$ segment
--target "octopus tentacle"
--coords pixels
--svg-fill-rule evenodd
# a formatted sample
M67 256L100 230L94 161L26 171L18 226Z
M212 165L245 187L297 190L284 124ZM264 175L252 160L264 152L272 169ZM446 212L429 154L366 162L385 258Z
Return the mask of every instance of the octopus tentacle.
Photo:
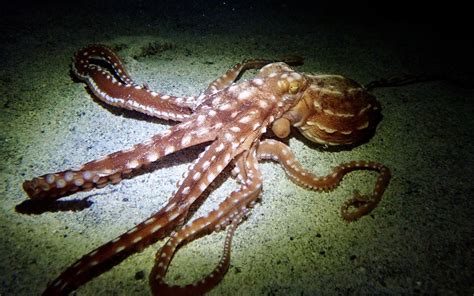
M84 256L68 268L55 280L48 287L44 295L67 293L117 264L132 254L140 251L147 246L163 238L185 220L188 214L188 209L214 179L231 160L227 155L232 152L229 146L220 157L215 157L215 150L222 142L216 141L200 155L200 157L191 165L195 174L186 174L183 181L179 183L179 189L162 209L124 234ZM234 204L228 205L231 209Z
M155 135L150 139L142 143L138 144L127 150L119 151L108 155L100 159L89 162L76 169L72 169L54 173L46 174L26 181L22 184L24 189L32 199L56 199L75 192L89 190L95 187L101 188L109 184L117 184L127 175L145 165L152 163L169 154L189 147L213 140L217 135L218 128L210 127L204 130L198 123L202 123L198 115L195 119L179 124L160 134Z
M356 162L351 162L345 165L349 171L362 169L379 171L379 175L372 193L373 194L361 195L357 192L355 192L353 197L345 202L341 207L341 216L347 221L354 221L370 213L380 202L383 194L389 183L391 176L390 170L385 166L376 162L371 162L360 161Z
M71 265L65 270L53 281L49 283L42 295L65 295L97 276L103 273L118 264L129 256L142 250L149 245L163 238L181 223L186 212L177 208L167 211L160 211L120 236L88 253Z
M91 45L76 52L72 68L73 73L80 79L84 81L97 98L110 105L140 112L152 116L167 120L182 121L188 118L192 114L195 98L193 97L179 97L162 94L148 89L148 87L140 86L131 79L118 56L110 49L102 45ZM101 60L101 64L96 62ZM106 63L106 67L101 66Z
M246 151L239 158L236 164L238 171L244 175L246 180L239 190L235 191L214 210L204 217L200 217L173 234L165 245L160 250L156 255L156 262L150 274L150 284L154 295L200 295L210 290L219 283L224 276L230 264L230 260L231 240L236 229L243 217L247 214L249 208L261 192L262 179L261 174L258 170L256 164L256 154L254 148L252 152ZM177 249L183 245L207 234L223 229L230 224L226 237L222 256L218 264L213 271L204 278L197 282L183 286L169 285L163 281L169 265Z
M124 84L136 84L131 77L126 69L119 56L112 50L105 45L95 44L91 44L77 51L74 55L74 62L72 65L72 70L79 78L83 78L87 75L87 71L88 63L91 63L90 59L103 62L103 63L107 64L109 69L113 70L114 75ZM78 67L78 63L80 64Z
M391 177L389 169L380 163L361 161L354 161L336 166L327 176L317 176L306 170L302 166L296 159L290 148L281 142L273 140L267 140L260 142L257 153L259 159L271 159L279 162L284 168L286 173L291 180L297 184L314 190L325 191L335 188L346 174L355 170L374 170L380 172L378 177L372 194L364 197L356 193L354 197L345 202L341 208L341 214L344 219L348 221L353 221L363 216L368 214L378 205Z
M204 92L205 95L213 94L224 89L228 87L233 83L241 76L244 71L251 69L258 69L263 67L268 64L273 63L277 61L286 63L289 65L300 65L304 62L301 57L295 57L285 57L279 60L257 59L247 59L235 65L224 74L220 77L213 81L207 88Z
M202 152L199 158L192 164L191 164L189 169L183 176L184 179L177 184L179 188L173 195L173 197L169 200L168 205L164 207L166 210L178 207L187 211L194 202L207 188L212 182L224 169L232 160L235 156L231 146L223 147L223 142L220 140L216 140ZM221 153L216 153L217 150Z
M241 211L232 217L230 225L225 238L223 252L218 264L211 273L197 282L183 286L171 285L166 284L163 280L163 278L166 272L162 275L155 270L162 269L163 264L169 265L169 262L163 263L161 257L162 254L167 254L162 251L157 253L156 258L157 262L150 274L150 285L152 289L153 295L201 295L209 291L219 283L225 275L230 265L230 256L232 239L236 229L245 215L245 211ZM176 246L177 242L172 241L173 237L167 244L171 243Z

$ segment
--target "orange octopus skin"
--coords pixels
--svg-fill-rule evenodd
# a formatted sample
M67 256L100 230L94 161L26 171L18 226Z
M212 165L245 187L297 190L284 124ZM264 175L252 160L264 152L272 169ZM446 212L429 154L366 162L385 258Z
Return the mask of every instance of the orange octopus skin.
M168 238L167 242L158 252L149 279L152 293L164 295L191 295L202 294L212 289L224 276L230 264L230 247L233 234L262 191L263 180L257 165L260 160L267 159L278 161L292 181L299 185L315 190L329 190L337 186L345 174L355 170L373 170L379 173L373 192L363 197L357 194L342 206L341 213L345 220L352 221L370 213L378 204L390 180L390 170L377 162L357 161L336 166L327 176L316 176L305 169L295 158L289 147L276 140L260 138L271 127L277 137L289 136L291 126L296 126L309 140L328 145L340 145L358 143L373 134L380 117L380 106L376 99L356 82L338 75L312 75L296 72L289 67L301 63L301 59L293 58L278 62L269 60L247 60L236 65L215 81L198 97L179 97L155 92L133 82L116 53L102 45L91 45L76 52L72 67L73 73L84 82L97 98L110 105L135 111L163 119L180 122L168 130L130 148L87 163L77 169L48 174L24 182L23 187L32 200L54 200L73 193L118 183L139 168L180 150L203 143L209 144L194 162L165 206L150 217L127 232L85 255L70 266L46 287L43 295L58 295L67 294L116 265L130 255L143 249L156 241ZM221 260L212 273L196 283L184 286L171 286L164 281L169 263L179 247L207 234L228 228ZM212 211L182 226L188 218L188 210L220 173L232 163L240 187ZM251 80L235 83L242 72L252 68L261 68L259 74Z

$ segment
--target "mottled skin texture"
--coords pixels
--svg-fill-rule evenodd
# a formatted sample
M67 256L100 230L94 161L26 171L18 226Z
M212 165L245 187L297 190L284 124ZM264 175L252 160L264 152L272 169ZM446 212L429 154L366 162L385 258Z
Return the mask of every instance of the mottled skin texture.
M380 118L380 107L375 98L356 82L338 75L311 75L295 72L288 65L302 62L296 58L277 62L266 60L248 60L236 65L215 81L198 97L178 97L159 93L138 85L131 79L117 55L105 46L92 44L76 53L72 68L76 76L85 82L96 97L110 105L140 112L160 118L180 122L168 130L153 136L150 140L85 164L76 169L44 175L25 182L22 186L31 199L54 200L73 193L118 183L144 165L157 161L169 154L202 143L207 143L207 147L191 165L166 205L150 217L124 234L83 256L49 284L44 294L66 294L117 264L128 256L161 239L168 238L168 242L158 251L149 279L153 294L202 294L213 288L225 276L230 260L230 247L233 233L261 193L263 180L257 164L262 159L276 160L282 165L290 179L297 184L315 190L329 190L337 186L345 174L354 170L373 170L379 173L373 192L365 196L356 195L341 206L341 213L344 220L353 221L373 210L377 205L390 179L390 172L384 165L374 162L358 161L338 165L326 176L315 176L300 165L287 145L274 139L261 139L270 127L278 138L289 136L291 126L296 126L309 140L326 145L341 145L357 143L372 135ZM227 228L227 232L222 259L212 273L198 282L183 287L166 285L164 278L173 255L179 247L199 237ZM210 184L228 165L232 165L234 174L241 187L233 192L213 211L186 224L189 208ZM262 68L257 76L249 81L234 83L243 71L251 68Z

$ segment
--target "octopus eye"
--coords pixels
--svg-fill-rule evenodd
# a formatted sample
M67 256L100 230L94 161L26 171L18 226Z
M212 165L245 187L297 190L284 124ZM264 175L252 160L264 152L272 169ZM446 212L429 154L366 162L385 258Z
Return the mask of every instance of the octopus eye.
M290 84L289 89L289 93L292 94L296 94L298 92L300 85L298 81L292 81Z

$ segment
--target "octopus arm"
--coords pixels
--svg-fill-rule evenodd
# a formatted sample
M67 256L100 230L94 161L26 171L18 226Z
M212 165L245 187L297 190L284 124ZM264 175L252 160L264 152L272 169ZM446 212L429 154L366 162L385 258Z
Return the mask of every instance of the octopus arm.
M119 263L132 254L140 251L149 245L167 236L171 231L175 229L186 219L190 205L200 196L215 176L215 169L204 170L209 164L219 168L227 166L226 157L211 157L216 146L212 146L204 151L193 165L195 173L186 176L173 198L159 211L127 232L87 254L70 266L53 281L48 286L42 295L61 295L69 293L93 278L101 274ZM237 223L242 219L237 217L244 211L249 203L258 196L261 186L261 176L253 163L251 171L256 171L253 176L241 190L235 193L221 204L218 209L206 216L195 220L190 225L174 233L171 240L179 240L175 247L185 241L187 242L221 227L225 227L231 223ZM224 263L230 261L230 245L224 252ZM223 271L223 265L219 265L220 277L223 277L229 263ZM234 229L228 237L226 241L231 240ZM231 151L225 150L224 156ZM209 159L213 159L213 163L208 163ZM164 248L171 247L167 243ZM219 146L219 142L214 143Z
M214 179L230 161L227 156L231 151L231 147L226 147L219 156L216 156L216 148L220 147L221 141L214 141L198 158L191 166L193 173L185 175L183 181L179 183L178 190L162 209L124 234L98 248L84 256L69 267L48 286L43 295L51 295L66 294L93 278L101 274L119 263L132 254L142 250L149 245L167 236L187 219L188 209ZM227 207L223 217L229 216ZM194 225L202 223L202 219L198 220ZM216 217L220 221L222 217Z
M245 179L245 181L238 190L231 193L229 197L222 202L217 208L205 216L200 217L173 234L169 240L156 254L156 261L149 278L151 288L154 295L200 295L209 291L221 281L228 269L230 263L231 241L237 227L248 211L248 207L252 207L261 192L262 180L261 174L256 166L257 162L255 150L251 151L246 151L240 155L236 163L236 167L241 179ZM225 240L223 254L218 264L210 274L198 281L194 283L182 286L172 285L167 284L164 280L170 263L177 249L186 244L198 238L213 232L223 229L230 224Z
M215 93L224 89L228 87L237 80L238 80L245 71L251 69L258 69L263 67L268 64L276 62L284 62L290 65L300 65L303 63L303 59L300 57L293 56L289 56L283 58L279 60L259 59L247 59L235 65L231 68L224 74L220 77L213 81L207 88L203 94L208 95Z
M91 45L77 52L72 66L72 71L76 76L87 84L91 92L100 100L107 104L118 107L140 112L152 116L167 120L182 121L190 117L195 102L195 97L180 97L163 94L149 90L147 86L141 86L134 82L125 69L121 60L113 51L102 45Z
M282 143L274 140L266 140L260 143L257 153L259 159L270 159L280 162L289 178L298 185L310 188L314 190L330 190L336 187L347 173L356 170L369 170L378 171L379 173L374 189L371 195L362 196L357 193L343 204L341 208L341 214L344 219L348 221L354 221L365 215L369 214L378 204L390 180L390 172L388 168L381 164L376 162L356 161L343 164L336 167L326 176L317 176L306 170L302 166L295 158L289 147Z
M177 227L182 220L182 213L175 209L167 212L160 211L120 236L85 255L67 268L53 281L49 283L42 295L66 295L93 278L98 276L118 264L131 255L142 250L149 245L167 236L173 229Z
M109 184L116 184L136 170L143 166L154 162L171 153L215 139L217 135L217 129L209 128L203 133L200 126L193 120L189 120L188 122L182 123L173 127L167 131L156 135L147 141L136 145L129 149L113 153L99 159L87 163L76 169L72 169L54 173L47 174L28 180L23 183L23 187L31 199L46 199L53 200L76 192L89 190L95 187L101 188Z

